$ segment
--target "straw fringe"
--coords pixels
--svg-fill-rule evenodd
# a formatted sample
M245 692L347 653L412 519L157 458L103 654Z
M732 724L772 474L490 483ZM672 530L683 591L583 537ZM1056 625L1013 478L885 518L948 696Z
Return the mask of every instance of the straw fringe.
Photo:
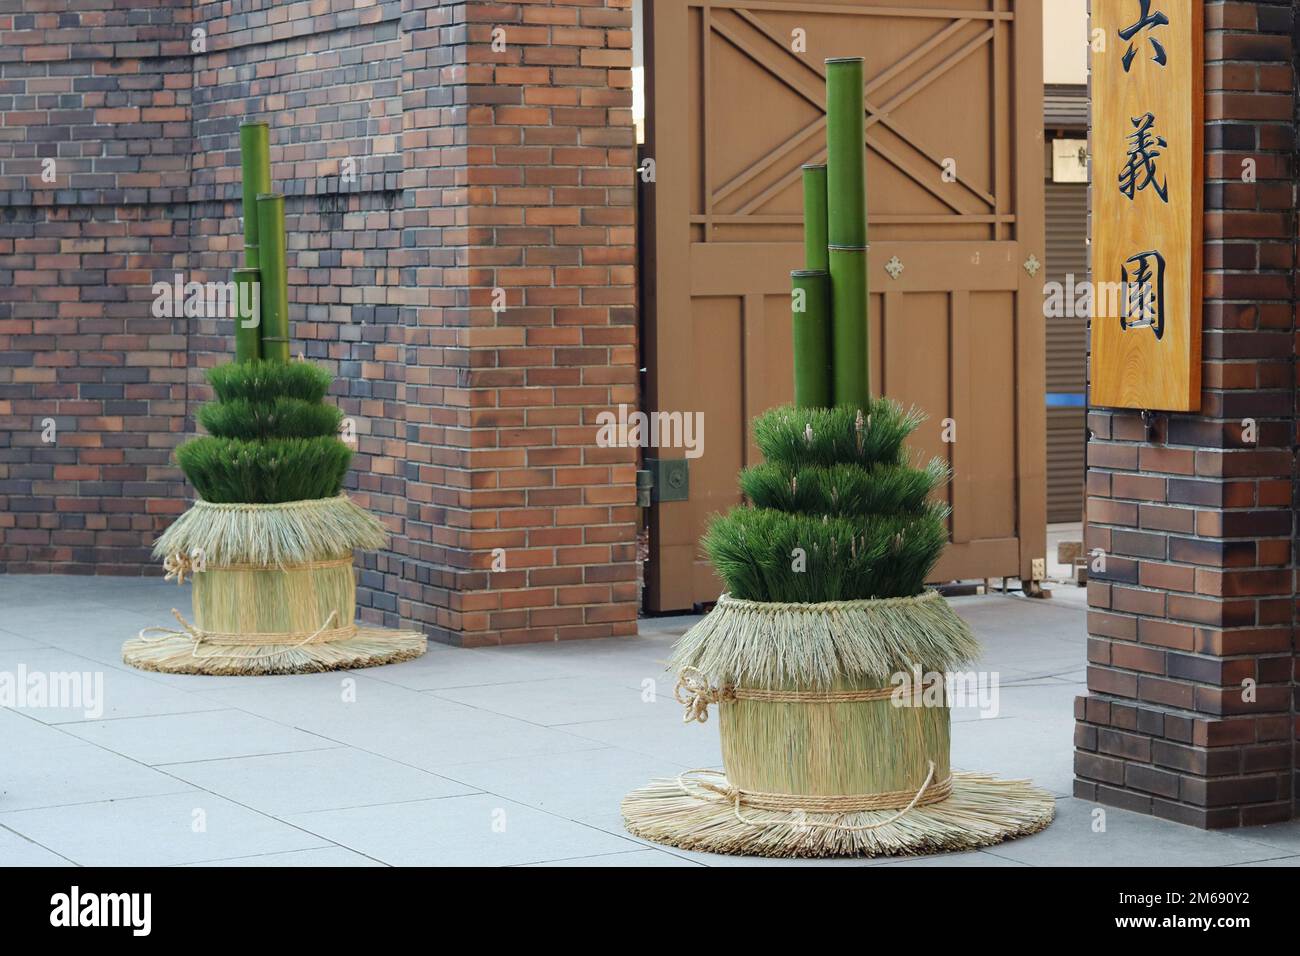
M953 772L951 796L939 803L914 806L902 814L889 810L837 813L746 809L743 819L727 797L683 785L676 779L657 780L628 794L621 805L627 830L643 838L689 850L770 857L889 856L976 849L1042 830L1052 821L1056 807L1052 795L1024 780L1000 780L983 773Z
M213 504L199 499L164 532L154 546L154 557L162 559L170 556L200 554L207 565L245 565L274 566L297 565L345 555L356 549L371 550L383 547L388 537L384 525L350 500L344 493L336 497L278 504Z
M421 656L427 651L427 640L421 632L358 627L354 638L321 643L261 644L208 646L187 634L169 633L160 638L141 636L126 641L123 647L123 662L141 669L155 672L225 676L280 675L363 668L411 660Z
M926 672L947 672L976 658L981 650L968 626L936 591L928 590L914 597L802 604L744 601L722 595L713 611L691 629L677 642L670 660L671 669L697 668L713 683L773 687L827 688L844 679L888 682L893 675L919 667Z

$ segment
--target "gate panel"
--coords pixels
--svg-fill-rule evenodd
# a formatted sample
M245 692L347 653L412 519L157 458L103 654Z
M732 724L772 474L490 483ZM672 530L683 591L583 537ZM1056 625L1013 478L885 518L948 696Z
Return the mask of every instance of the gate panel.
M721 585L697 547L710 516L739 502L735 472L757 458L746 428L753 415L791 399L789 271L802 265L800 164L825 160L824 65L827 56L864 55L867 62L867 124L873 386L931 416L912 442L917 455L940 455L953 465L951 545L935 573L936 580L1027 575L1031 558L1043 555L1045 523L1042 277L1043 244L1041 4L1017 0L945 0L900 4L895 0L655 0L647 5L648 120L645 153L657 162L645 220L647 410L705 412L704 455L690 463L690 499L652 508L648 608L679 611L717 598ZM943 441L944 419L955 420L956 442ZM796 28L806 35L806 53L791 50Z

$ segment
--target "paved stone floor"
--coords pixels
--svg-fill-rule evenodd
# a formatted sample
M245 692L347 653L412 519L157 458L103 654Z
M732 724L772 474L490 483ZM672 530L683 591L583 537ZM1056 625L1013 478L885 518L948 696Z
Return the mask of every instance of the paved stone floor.
M436 645L419 661L362 671L293 677L215 678L139 673L120 663L120 643L146 625L169 623L173 605L188 613L188 587L136 579L0 576L0 675L102 674L103 707L57 709L16 700L0 711L0 865L398 865L423 864L673 866L714 865L820 865L704 855L657 847L625 834L617 808L622 794L653 777L720 763L716 721L685 726L662 665L672 641L693 618L644 620L640 638L464 651ZM1226 833L1206 832L1107 808L1104 832L1094 832L1094 807L1071 797L1072 702L1084 682L1084 608L1079 589L1059 588L1049 601L997 595L954 600L987 647L980 667L1001 674L998 716L982 717L974 708L954 711L953 756L955 766L1031 778L1060 796L1057 821L1045 832L980 852L897 861L836 861L827 865L1295 865L1300 862L1300 823Z

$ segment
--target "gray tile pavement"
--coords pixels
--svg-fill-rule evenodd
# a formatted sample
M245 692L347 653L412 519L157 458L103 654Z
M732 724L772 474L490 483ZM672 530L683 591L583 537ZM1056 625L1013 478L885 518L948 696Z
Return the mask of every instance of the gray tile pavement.
M424 864L611 866L752 866L1297 865L1300 861L1300 823L1213 834L1075 799L1071 794L1072 701L1084 688L1084 605L1079 601L995 595L954 599L986 647L980 668L1000 675L996 714L965 708L953 712L953 765L1032 779L1059 796L1059 820L1042 833L977 852L902 860L780 861L722 857L659 847L625 833L617 809L622 794L654 777L721 763L716 723L683 725L664 666L673 640L695 620L685 616L642 620L640 637L622 640L466 650L435 646L421 660L358 672L242 679L151 674L130 669L120 662L120 642L148 624L167 624L172 606L189 613L188 589L151 580L0 575L0 672L75 672L101 675L102 711L40 703L0 709L0 865L370 866Z

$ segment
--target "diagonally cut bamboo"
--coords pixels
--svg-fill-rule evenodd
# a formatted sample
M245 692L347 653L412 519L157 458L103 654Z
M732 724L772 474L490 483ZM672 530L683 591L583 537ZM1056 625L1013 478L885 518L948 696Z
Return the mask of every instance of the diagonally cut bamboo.
M829 245L865 246L867 239L866 206L864 62L860 56L827 59L827 189L828 197L827 224Z
M261 287L262 322L261 349L263 359L286 362L290 359L289 337L289 309L287 285L287 267L285 254L284 196L279 194L264 193L257 196L257 212L259 235L259 252L262 276Z
M827 227L831 284L833 395L834 404L866 408L869 404L867 309L867 252L864 62L860 57L827 59Z

